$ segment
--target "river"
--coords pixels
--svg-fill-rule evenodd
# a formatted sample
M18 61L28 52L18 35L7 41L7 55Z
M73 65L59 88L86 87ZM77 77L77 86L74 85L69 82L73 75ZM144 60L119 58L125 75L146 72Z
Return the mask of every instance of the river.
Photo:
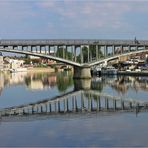
M31 114L11 115L0 118L0 147L10 147L8 146L17 147L32 147L30 146L39 147L47 146L68 147L75 146L80 147L87 146L92 147L96 146L105 147L126 146L130 147L137 146L148 146L148 139L147 141L148 133L148 113L145 111L137 112L133 109L132 111L120 109L119 105L117 103L117 110L108 110L103 99L101 103L105 106L103 110L95 110L97 106L96 104L97 100L95 94L105 94L111 96L120 98L127 101L139 101L148 102L148 77L115 76L94 77L90 80L73 80L72 74L67 72L49 73L26 73L0 73L0 110L4 110L6 108L21 106L21 105L25 106L30 103L35 106L40 101L43 105L46 99L48 103L54 99L58 99L62 102L63 101L59 99L68 98L66 109L69 111L64 112L65 108L63 104L59 107L62 113L44 113L49 112L49 108L43 108L43 113ZM78 97L74 106L82 111L72 112L72 98L74 94ZM113 108L112 98L108 105ZM88 93L91 92L91 102ZM84 97L82 102L82 92ZM91 109L89 111L89 104Z

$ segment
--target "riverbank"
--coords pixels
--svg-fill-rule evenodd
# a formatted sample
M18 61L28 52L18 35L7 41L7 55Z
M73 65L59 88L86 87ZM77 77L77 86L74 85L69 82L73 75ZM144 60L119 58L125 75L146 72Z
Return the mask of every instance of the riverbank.
M55 72L59 71L57 72L64 71L64 69L57 69L49 67L30 67L32 68L27 68L27 70L25 71L19 71L22 72L36 72L34 73L39 72ZM6 73L11 71L9 70L1 70L0 72L2 73Z
M142 71L138 72L134 71L118 71L118 73L116 74L121 75L134 76L148 76L148 71Z
M34 68L29 68L28 67L27 72L55 72L55 69L53 68L48 67L44 68L46 67L40 68L42 67L36 68L38 67Z

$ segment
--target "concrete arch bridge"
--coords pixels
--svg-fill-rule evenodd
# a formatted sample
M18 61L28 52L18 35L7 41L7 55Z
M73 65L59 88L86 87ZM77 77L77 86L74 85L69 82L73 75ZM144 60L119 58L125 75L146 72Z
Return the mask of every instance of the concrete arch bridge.
M119 58L123 56L127 56L132 54L141 53L147 53L148 51L148 41L146 40L138 40L140 41L134 40L86 40L88 39L82 40L77 40L79 39L75 40L0 40L0 52L9 52L13 53L31 55L50 59L59 62L61 62L74 67L74 78L89 78L91 77L90 70L91 67L102 63L106 63L111 60Z

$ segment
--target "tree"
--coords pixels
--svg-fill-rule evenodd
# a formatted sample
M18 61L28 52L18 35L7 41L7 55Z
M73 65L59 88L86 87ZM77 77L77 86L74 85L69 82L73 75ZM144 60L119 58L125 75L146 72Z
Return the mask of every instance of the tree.
M72 58L72 53L68 51L61 47L57 50L56 55L56 56L61 58L65 58L69 60L73 59ZM64 50L65 50L65 51L64 52Z
M82 49L83 57L83 61L84 63L88 62L88 47L86 46L85 45Z
M96 45L89 45L89 47L87 46L83 46L82 50L83 58L83 62L86 63L92 60L92 59L96 59L97 58L96 55ZM102 57L103 55L102 50L101 52L101 48L102 47L98 46L98 57ZM80 53L77 57L77 62L80 62L81 61L81 57Z
M56 53L56 56L62 58L63 58L63 51L64 49L63 48L59 48Z
M58 72L57 77L57 87L60 92L65 92L69 87L73 85L73 78L71 74L72 73L68 73L68 75L65 73L61 73L59 74Z

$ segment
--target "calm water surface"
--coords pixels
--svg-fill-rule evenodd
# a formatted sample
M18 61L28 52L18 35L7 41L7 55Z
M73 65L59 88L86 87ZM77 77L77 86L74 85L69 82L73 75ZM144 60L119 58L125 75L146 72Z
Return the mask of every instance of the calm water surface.
M141 112L137 114L134 112L111 112L108 111L104 112L91 112L71 113L52 115L29 116L21 118L15 117L0 118L0 146L62 146L107 146L105 147L114 146L148 146L148 139L147 141L148 133L148 112ZM14 106L22 105L30 103L34 103L46 99L51 99L56 96L60 96L69 92L74 92L82 88L87 87L87 89L97 91L95 92L105 93L114 96L120 96L127 99L131 99L146 101L148 102L148 77L100 77L95 77L90 81L85 82L79 81L73 81L71 73L64 72L62 73L15 73L11 74L7 73L0 73L0 109L8 108ZM88 96L85 96L86 101Z

